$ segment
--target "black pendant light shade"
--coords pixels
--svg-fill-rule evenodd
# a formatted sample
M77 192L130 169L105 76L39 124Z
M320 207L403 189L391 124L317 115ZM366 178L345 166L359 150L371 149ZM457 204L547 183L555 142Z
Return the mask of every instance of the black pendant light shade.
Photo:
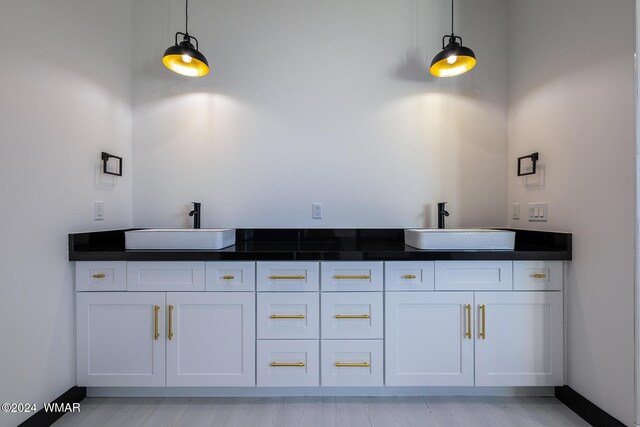
M176 35L176 44L166 49L163 58L164 65L171 70L179 74L192 77L203 76L209 73L209 69L208 62L203 54L197 49L198 43L196 38L184 33L178 32ZM177 39L178 35L184 35L183 41L178 44ZM196 41L196 47L189 41L192 39Z
M476 58L474 52L469 48L462 45L462 37L452 35L443 37L443 50L438 53L432 61L430 69L431 74L438 77L450 77L462 74L472 69L476 64ZM444 40L449 37L449 43L444 47ZM460 40L459 44L456 40Z
M203 76L209 74L209 65L204 55L199 51L198 40L188 33L188 0L186 0L186 29L185 33L179 32L175 33L175 45L168 48L165 52L163 58L163 62L166 67L175 72L184 76L195 77ZM178 44L178 36L183 35L183 41ZM195 40L195 47L190 41Z
M430 73L437 77L453 77L465 73L475 67L477 61L474 52L469 48L462 45L462 38L454 34L454 0L451 0L451 35L445 35L442 40L442 51L437 54L432 61L430 68ZM448 43L445 47L445 39L448 39Z

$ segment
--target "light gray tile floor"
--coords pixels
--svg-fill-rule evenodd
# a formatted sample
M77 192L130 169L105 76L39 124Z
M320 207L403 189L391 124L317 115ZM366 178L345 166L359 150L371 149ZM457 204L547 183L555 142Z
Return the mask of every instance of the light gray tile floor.
M540 427L589 426L586 422L553 397L282 397L272 398L87 398L81 402L81 411L77 413L68 413L55 423L55 427L272 427L441 427L449 426L472 427Z

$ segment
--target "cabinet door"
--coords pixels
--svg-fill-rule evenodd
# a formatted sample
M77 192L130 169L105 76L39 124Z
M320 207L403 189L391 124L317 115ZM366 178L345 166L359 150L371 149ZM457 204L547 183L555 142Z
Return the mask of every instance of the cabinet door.
M492 293L476 293L476 305L478 325L476 329L476 386L556 386L563 384L563 337L562 292L530 292Z
M185 293L167 293L167 386L255 386L255 297L253 293Z
M125 293L85 292L76 294L77 354L77 380L79 386L165 386L165 355L164 322L165 293Z
M471 313L473 306L473 292L444 292L438 293L428 292L400 292L386 293L385 316L385 336L386 386L470 386L474 384L473 367L473 317Z

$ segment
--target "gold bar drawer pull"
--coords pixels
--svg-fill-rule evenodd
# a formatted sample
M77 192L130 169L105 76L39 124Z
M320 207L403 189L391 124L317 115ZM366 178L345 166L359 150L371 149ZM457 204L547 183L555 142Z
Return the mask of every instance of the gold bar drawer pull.
M334 278L340 280L344 279L361 280L369 280L371 276L367 275L335 275Z
M306 279L306 276L302 275L293 275L289 276L283 275L285 276L279 275L272 275L268 277L270 278L268 279L275 280L302 280Z
M100 273L96 274L93 274L92 277L96 279L102 279L106 277L106 274Z
M416 279L416 275L404 275L400 277L403 279Z
M534 274L531 274L530 277L536 279L542 279L546 278L546 274L538 273Z
M171 341L174 335L173 330L173 312L174 306L169 304L168 309L168 339Z
M338 314L334 316L337 319L369 319L370 317L370 315L368 314L356 315L344 315Z
M335 365L337 367L366 367L366 368L370 367L370 364L368 362L356 363L350 363L336 362Z
M158 305L154 305L154 340L156 340L157 341L160 335L159 332L159 312L160 308Z
M272 367L305 367L305 363L304 362L290 363L285 363L273 362L269 364Z
M233 280L234 278L234 276L232 275L226 275L222 277L225 280Z
M293 315L280 315L274 314L269 316L270 319L305 319L305 315L301 314Z

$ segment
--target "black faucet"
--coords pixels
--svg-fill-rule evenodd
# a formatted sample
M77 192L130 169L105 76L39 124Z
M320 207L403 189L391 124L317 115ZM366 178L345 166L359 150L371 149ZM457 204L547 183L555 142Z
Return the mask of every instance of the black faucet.
M194 208L190 213L189 211L189 216L193 216L193 228L196 229L200 229L201 227L200 223L201 211L201 203L196 202L192 202L194 206Z
M445 210L445 206L447 202L440 202L442 203L438 203L438 229L444 229L445 227L445 217L449 216L449 213Z

